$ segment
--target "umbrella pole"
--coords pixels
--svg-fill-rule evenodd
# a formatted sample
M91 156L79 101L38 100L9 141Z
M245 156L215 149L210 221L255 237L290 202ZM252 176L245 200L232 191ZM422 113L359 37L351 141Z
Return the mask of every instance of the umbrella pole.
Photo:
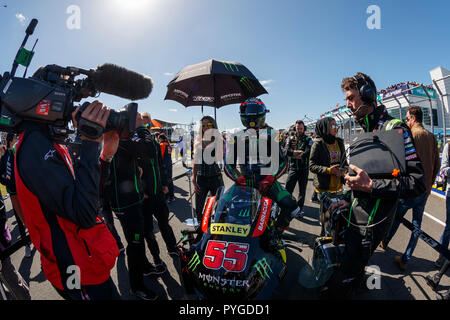
M217 124L217 120L216 111L217 110L215 106L214 109L214 117Z
M189 199L191 207L192 223L192 226L196 227L198 224L199 223L195 217L194 212L192 201L193 194L192 191L192 185L191 187L192 181L191 179L192 175L192 169L189 169L186 174L188 178L189 184L189 192L190 196ZM189 225L191 225L190 223L186 223Z

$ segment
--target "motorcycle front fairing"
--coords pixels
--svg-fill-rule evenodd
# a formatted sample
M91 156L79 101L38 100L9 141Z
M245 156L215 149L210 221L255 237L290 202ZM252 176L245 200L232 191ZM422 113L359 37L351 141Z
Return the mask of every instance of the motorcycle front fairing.
M186 252L183 275L199 297L209 299L268 299L278 283L278 275L282 274L285 268L285 264L279 253L269 250L264 242L268 241L268 237L263 236L267 232L271 212L272 200L263 197L256 189L234 185L218 199L211 197L206 202L201 226L204 236Z

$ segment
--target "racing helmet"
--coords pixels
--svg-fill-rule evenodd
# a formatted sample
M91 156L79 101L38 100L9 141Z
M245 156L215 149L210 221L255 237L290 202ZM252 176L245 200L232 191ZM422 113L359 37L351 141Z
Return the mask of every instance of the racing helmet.
M269 111L261 100L257 98L249 98L240 105L240 116L242 124L248 129L252 128L255 129L264 127L266 114Z

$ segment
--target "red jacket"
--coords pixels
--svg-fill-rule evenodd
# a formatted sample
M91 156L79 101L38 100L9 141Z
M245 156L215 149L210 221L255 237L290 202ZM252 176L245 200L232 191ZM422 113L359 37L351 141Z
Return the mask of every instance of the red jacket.
M71 157L64 146L54 143L43 131L35 130L24 139L24 132L20 135L16 149L15 166L15 174L18 198L23 211L25 220L32 242L40 253L43 272L52 285L61 290L68 290L68 279L72 279L74 272L67 268L74 265L79 266L81 281L81 285L91 285L100 284L107 281L119 253L116 243L103 220L97 215L98 197L100 174L100 166L95 164L98 160L98 144L91 142L86 143L83 147L87 151L81 155L79 170L75 172L72 164Z

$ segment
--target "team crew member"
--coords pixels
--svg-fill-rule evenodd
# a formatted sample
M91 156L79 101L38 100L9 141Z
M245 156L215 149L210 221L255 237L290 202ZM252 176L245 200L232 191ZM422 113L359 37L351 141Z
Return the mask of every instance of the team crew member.
M356 166L350 165L356 176L345 175L345 180L352 192L348 194L347 200L341 201L335 205L341 208L349 208L350 220L349 227L344 235L346 244L342 266L336 274L334 281L335 286L339 286L343 280L354 278L361 280L364 274L364 268L373 253L389 229L396 211L399 198L412 198L426 192L423 168L416 152L405 155L406 161L406 171L404 175L391 179L371 179L366 172ZM341 87L345 94L347 105L352 112L355 118L366 132L373 132L391 130L402 130L404 134L405 147L413 141L411 133L407 125L403 122L390 116L384 105L377 106L376 97L376 86L370 77L358 72L356 76L343 79Z
M153 300L157 299L157 295L145 286L143 276L153 272L155 268L147 259L145 251L145 217L142 209L142 205L144 198L144 190L141 178L141 173L138 162L140 158L147 158L151 156L151 148L153 145L153 138L148 130L144 125L144 121L139 113L136 122L136 133L131 139L125 140L121 140L116 154L112 160L110 180L112 185L113 194L111 202L111 208L118 218L121 224L127 243L126 253L127 257L131 293L141 299L146 300Z
M165 174L167 178L168 187L168 191L167 198L168 202L171 202L175 200L174 191L173 177L172 158L172 148L170 144L166 135L162 133L158 137L159 142L161 150L162 162Z
M205 133L208 130L215 130L218 137L223 137L218 134L218 127L216 122L211 116L205 116L200 121L200 126L194 147L194 153L193 176L192 181L194 186L196 210L196 214L198 223L201 223L203 214L203 210L206 198L209 192L214 196L220 187L224 186L222 174L218 164L218 159L221 159L222 153L216 155L216 150L209 151L208 149L217 147L220 144L215 143L215 136L211 134L211 140L207 141L205 139ZM208 153L215 158L213 163L208 163L202 157Z
M290 163L286 184L286 188L289 193L293 194L296 185L298 182L299 190L297 203L302 213L304 204L309 171L308 166L311 147L312 143L312 139L305 134L305 126L302 120L297 120L295 126L295 133L287 139L285 146L287 156L289 157Z
M160 146L159 143L150 132L152 139L150 139L151 143L147 147L147 156L140 159L139 164L143 170L143 179L145 198L143 204L143 210L146 221L146 237L148 245L158 269L159 273L164 272L165 269L159 256L159 248L153 233L153 215L158 222L158 226L169 254L176 256L178 255L178 250L176 246L176 239L169 223L169 209L165 198L168 191L168 180L164 170ZM147 118L144 118L144 123L149 127L151 119L150 114L146 113Z
M47 278L63 298L77 300L115 299L120 297L110 275L110 271L114 266L119 252L115 240L98 214L98 206L100 175L100 145L102 138L90 140L83 135L79 161L73 165L66 148L54 142L47 125L25 121L21 126L19 139L16 146L15 175L18 198L32 242L40 254L43 272ZM110 111L101 103L95 100L82 114L83 118L105 127ZM103 143L102 158L112 157L117 150L118 134L112 131L103 135Z

